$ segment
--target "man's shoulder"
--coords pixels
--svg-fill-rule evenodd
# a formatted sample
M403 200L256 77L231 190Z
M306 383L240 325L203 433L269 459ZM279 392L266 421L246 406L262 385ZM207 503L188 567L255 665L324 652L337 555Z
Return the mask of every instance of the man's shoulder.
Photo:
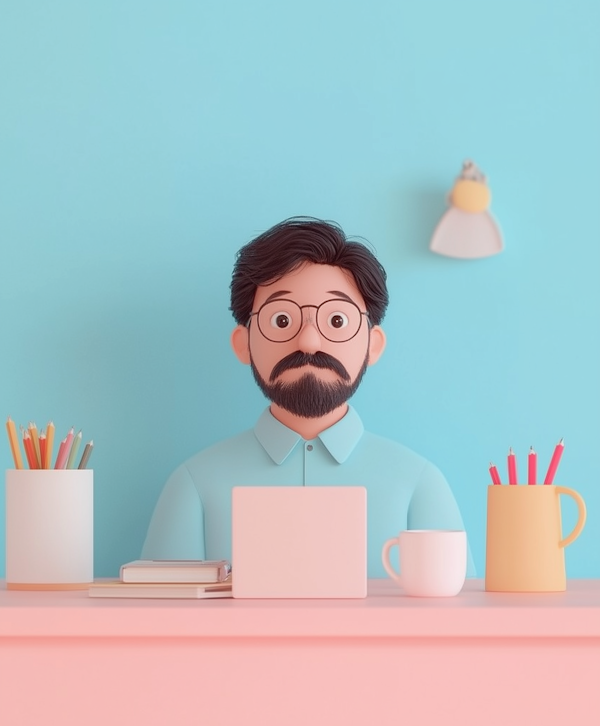
M208 465L213 461L222 466L225 462L236 460L243 456L247 455L250 449L256 449L258 443L253 429L249 429L228 438L223 439L202 449L183 462L182 467L192 470L199 466Z
M362 455L379 461L387 467L394 467L399 472L410 473L415 477L419 477L427 473L433 475L439 474L439 469L423 455L415 451L406 445L394 440L365 430L358 448Z
M365 430L360 443L367 448L379 451L384 451L399 456L422 462L427 464L427 459L412 449L396 440Z

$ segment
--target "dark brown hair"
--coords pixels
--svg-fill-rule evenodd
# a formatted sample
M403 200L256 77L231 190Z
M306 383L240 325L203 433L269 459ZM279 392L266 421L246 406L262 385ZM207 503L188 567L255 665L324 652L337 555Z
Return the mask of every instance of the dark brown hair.
M382 321L388 304L387 278L385 270L368 247L361 242L349 240L337 223L307 217L295 217L277 224L242 247L237 254L231 282L231 310L237 323L245 326L250 318L257 286L274 282L306 262L336 266L351 273L365 301L370 323L376 325Z

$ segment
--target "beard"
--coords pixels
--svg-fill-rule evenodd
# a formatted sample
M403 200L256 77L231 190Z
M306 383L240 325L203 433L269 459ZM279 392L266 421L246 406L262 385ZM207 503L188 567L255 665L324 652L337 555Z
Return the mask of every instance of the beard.
M285 358L274 369L277 373L271 375L270 381L266 381L260 374L251 359L251 367L255 381L265 396L272 402L294 415L309 419L323 417L348 401L357 390L368 366L367 356L353 383L348 374L342 375L341 370L346 371L336 359L335 364L329 365L324 357L312 363L320 368L329 368L339 373L344 380L334 382L322 381L312 372L306 372L297 381L287 382L273 380L285 370L300 367L298 355L304 354L293 354L287 358L291 360L288 365ZM327 355L316 353L317 357Z

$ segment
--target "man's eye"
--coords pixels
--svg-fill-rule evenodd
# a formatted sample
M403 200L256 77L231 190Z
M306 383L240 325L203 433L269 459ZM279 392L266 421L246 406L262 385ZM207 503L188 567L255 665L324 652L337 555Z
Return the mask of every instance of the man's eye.
M328 316L328 327L335 329L339 329L343 328L347 326L349 322L348 317L344 314L340 312L334 312Z
M286 329L290 327L292 323L291 317L288 313L284 312L277 312L271 316L270 322L272 327L280 329Z

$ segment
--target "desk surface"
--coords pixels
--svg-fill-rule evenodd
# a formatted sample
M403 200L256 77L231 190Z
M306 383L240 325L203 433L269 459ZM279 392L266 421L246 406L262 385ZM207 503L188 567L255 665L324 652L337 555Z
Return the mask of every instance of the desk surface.
M453 723L458 717L462 726L504 726L508 723L597 724L597 682L600 669L600 580L569 580L567 592L547 594L511 594L485 593L482 580L469 581L457 598L406 598L392 580L371 580L367 599L358 600L136 600L88 598L87 592L9 592L0 584L0 683L3 724L37 724L58 719L63 726L143 725L197 726L200 721L227 726L258 722L263 726L297 726L329 724L394 726L402 721L418 724Z
M459 638L504 637L553 638L600 637L600 580L569 580L566 592L523 594L485 592L483 580L468 580L460 595L450 598L407 598L391 580L371 580L367 599L354 600L239 600L233 599L179 600L105 599L87 597L87 591L35 592L6 590L4 582L0 582L0 638L31 637L47 637L244 638L326 637L331 638Z

